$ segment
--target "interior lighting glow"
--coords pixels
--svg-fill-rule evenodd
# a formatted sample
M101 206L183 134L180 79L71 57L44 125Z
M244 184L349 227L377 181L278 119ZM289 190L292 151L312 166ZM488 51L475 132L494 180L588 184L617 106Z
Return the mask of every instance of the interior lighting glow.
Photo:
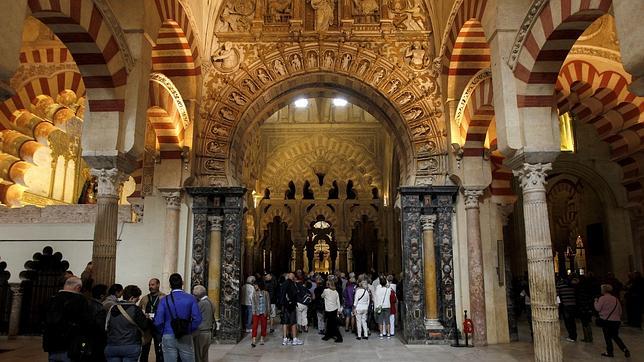
M294 105L298 108L306 108L308 105L308 101L309 100L300 98L300 99L295 100Z
M334 106L343 107L347 105L347 100L340 98L334 98L333 100L333 104Z

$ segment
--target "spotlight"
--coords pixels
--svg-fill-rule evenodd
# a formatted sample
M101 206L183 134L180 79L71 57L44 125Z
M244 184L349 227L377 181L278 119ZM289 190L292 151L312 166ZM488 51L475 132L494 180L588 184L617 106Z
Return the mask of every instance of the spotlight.
M296 108L306 108L308 105L308 100L306 99L301 98L296 100L295 100L294 104Z
M333 105L339 107L343 107L347 105L347 100L340 98L334 98L333 101Z

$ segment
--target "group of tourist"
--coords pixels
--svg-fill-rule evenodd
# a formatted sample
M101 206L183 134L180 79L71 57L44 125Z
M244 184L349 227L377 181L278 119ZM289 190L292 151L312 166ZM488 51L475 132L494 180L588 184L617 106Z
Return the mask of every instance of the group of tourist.
M559 277L556 282L557 302L559 306L560 316L563 320L568 335L566 339L569 342L576 342L578 338L577 331L577 318L581 322L583 334L583 342L593 343L592 325L594 316L596 325L601 328L606 346L606 351L601 356L614 357L614 341L627 357L630 357L630 352L619 336L619 330L623 316L622 301L626 306L626 325L642 329L642 312L644 305L644 279L639 272L631 272L628 277L628 281L625 286L611 273L601 280L594 277L592 273L585 275L574 275L566 277ZM531 307L530 291L527 282L522 282L520 295L523 300L529 324L532 332Z
M301 269L297 271L283 274L277 279L271 274L249 276L241 289L243 324L246 331L251 333L251 346L256 348L258 331L260 335L259 345L263 345L268 329L270 333L274 332L274 320L278 318L282 327L282 345L298 346L303 344L302 339L298 338L298 333L309 333L309 326L316 328L324 341L332 339L337 343L343 342L343 336L339 329L344 326L345 332L354 332L358 340L369 338L372 329L378 330L380 339L391 338L395 333L395 324L400 291L393 276L375 273L355 275L338 272L328 275L313 272L306 274Z
M207 296L206 289L200 285L194 286L192 295L183 291L183 281L181 275L175 273L169 277L170 292L167 296L160 292L160 281L155 278L148 282L149 293L143 296L140 288L135 285L123 286L117 283L109 287L102 284L87 286L92 283L89 278L66 275L63 289L53 296L46 307L43 335L43 348L49 355L49 362L85 361L130 362L146 362L153 347L157 361L208 361L208 350L214 325L214 306Z

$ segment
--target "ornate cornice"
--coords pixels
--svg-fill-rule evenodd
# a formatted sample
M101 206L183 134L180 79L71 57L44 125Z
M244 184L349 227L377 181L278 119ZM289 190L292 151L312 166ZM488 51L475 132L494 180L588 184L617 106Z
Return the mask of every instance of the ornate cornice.
M128 46L126 38L122 29L107 0L93 0L95 5L101 13L113 36L117 43L127 71L129 73L133 69L135 61Z
M522 48L525 42L527 35L538 18L539 15L549 0L533 0L533 1L518 31L507 62L511 69L514 71Z
M486 68L479 71L471 78L466 86L460 99L456 109L454 118L457 125L460 126L461 123L464 116L464 112L469 100L477 86L486 80L492 77L492 73L490 68Z
M91 175L97 177L98 183L98 190L97 197L111 197L118 198L121 186L130 176L116 168L111 169L91 169Z
M620 53L609 49L591 46L573 46L568 54L577 55L587 55L591 56L604 58L621 64L621 58Z
M175 103L176 107L181 119L184 129L188 128L190 124L190 120L186 106L180 93L176 87L173 83L168 77L163 74L159 73L151 73L149 80L158 84L162 86L170 94L172 98Z
M552 170L552 163L540 163L534 164L524 163L519 170L513 170L514 176L519 178L520 184L524 192L537 191L541 190L545 191L546 177L548 171Z

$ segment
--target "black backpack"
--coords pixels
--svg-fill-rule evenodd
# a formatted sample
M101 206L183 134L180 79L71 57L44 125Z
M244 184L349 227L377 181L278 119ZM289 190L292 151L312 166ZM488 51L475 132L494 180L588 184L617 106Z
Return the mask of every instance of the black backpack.
M303 284L297 284L297 302L306 305L310 305L312 301L312 298L310 293Z

